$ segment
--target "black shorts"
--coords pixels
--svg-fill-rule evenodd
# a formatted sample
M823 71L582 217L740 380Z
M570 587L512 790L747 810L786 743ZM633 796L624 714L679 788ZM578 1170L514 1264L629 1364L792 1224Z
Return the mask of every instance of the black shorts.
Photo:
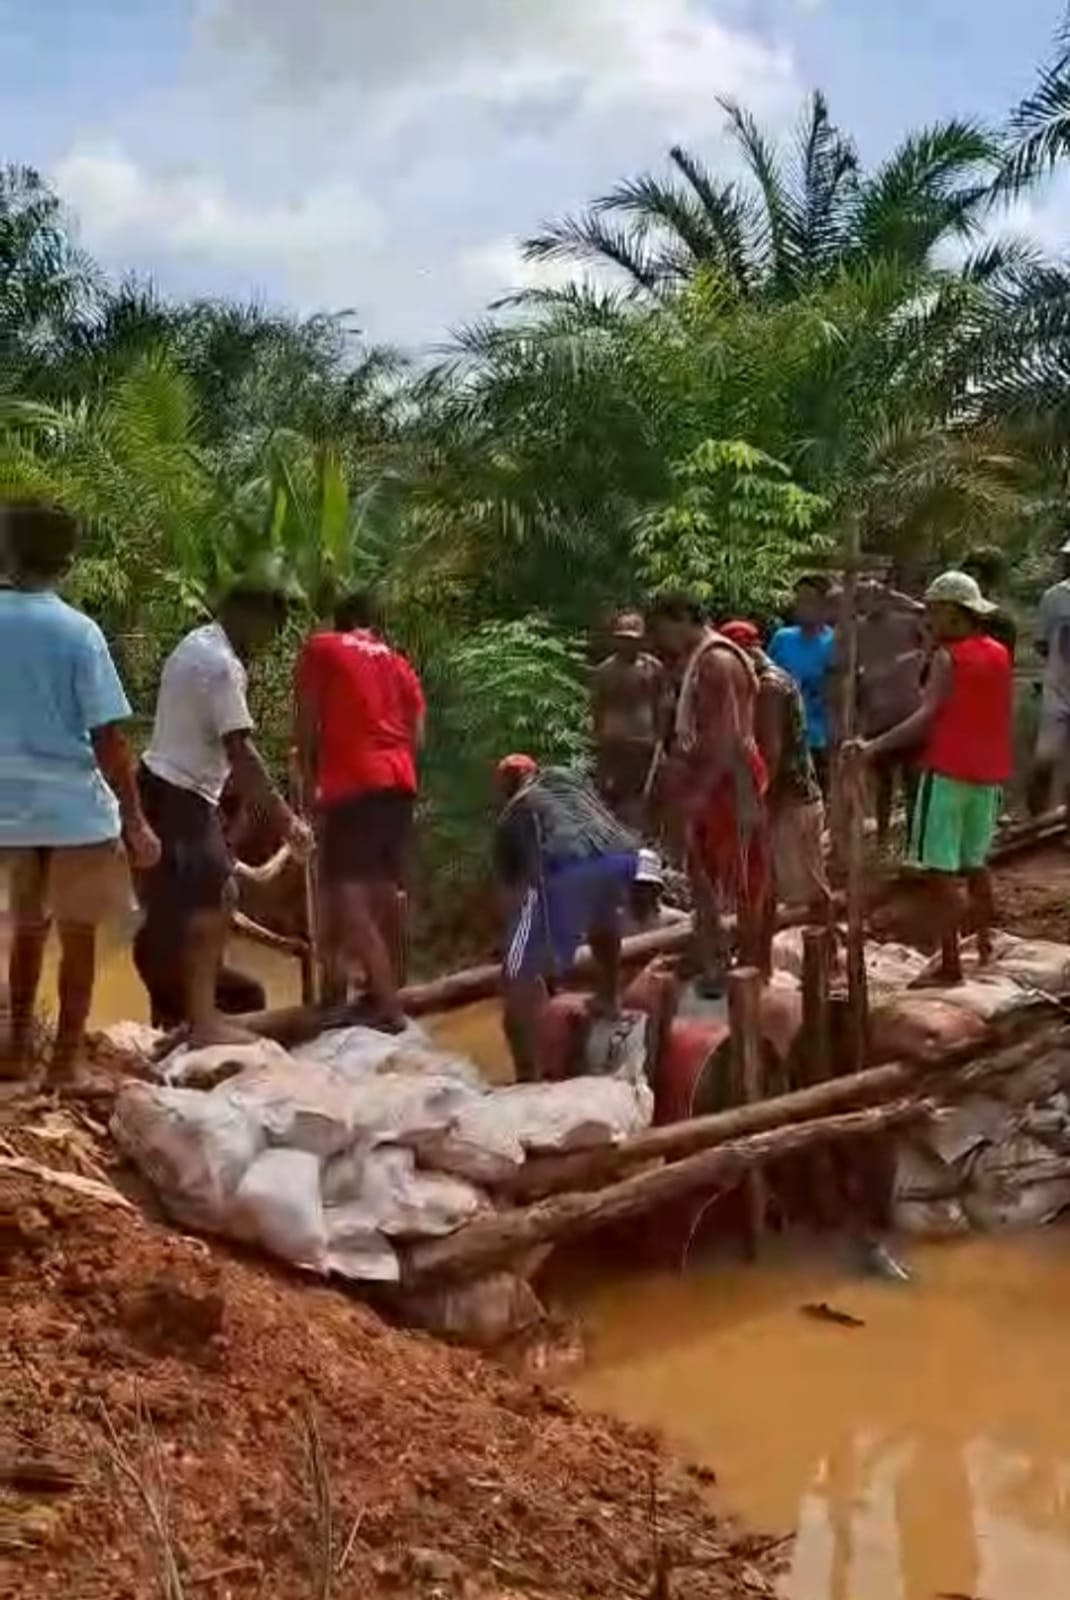
M147 919L167 918L179 923L193 911L221 908L233 867L217 807L196 793L162 779L142 764L138 773L139 792L146 818L161 842L161 858L157 866L139 877L138 890Z
M394 788L369 791L324 807L320 817L319 849L322 878L326 886L349 882L384 882L401 886L406 880L413 829L415 796L408 791Z

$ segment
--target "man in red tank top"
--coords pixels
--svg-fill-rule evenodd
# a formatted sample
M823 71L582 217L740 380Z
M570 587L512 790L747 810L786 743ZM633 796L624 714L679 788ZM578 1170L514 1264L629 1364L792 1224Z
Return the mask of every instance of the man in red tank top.
M353 594L337 604L333 630L312 634L303 648L296 674L298 746L306 795L314 799L319 815L319 860L331 950L347 972L360 964L377 1008L376 1021L392 1029L405 1025L398 997L402 936L399 893L406 877L417 788L416 753L422 741L425 705L418 677L406 658L392 648L378 630L375 603L369 595Z
M1001 808L1003 788L1012 773L1013 671L1008 648L985 631L996 605L984 598L975 579L962 572L945 572L930 585L924 600L936 643L922 703L914 713L877 738L854 745L855 753L872 761L892 750L920 743L920 785L914 813L908 863L926 874L941 937L940 982L962 982L959 934L963 916L959 879L965 880L982 962L990 957L993 911L991 883L987 862Z

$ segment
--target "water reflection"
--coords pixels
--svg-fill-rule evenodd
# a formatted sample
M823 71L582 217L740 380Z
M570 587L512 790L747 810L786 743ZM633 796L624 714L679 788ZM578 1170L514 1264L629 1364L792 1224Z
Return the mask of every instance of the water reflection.
M1026 1239L983 1240L914 1252L917 1280L908 1290L857 1282L834 1264L774 1262L753 1270L726 1267L682 1279L654 1278L607 1285L583 1297L593 1360L575 1386L580 1398L638 1421L663 1426L685 1450L716 1467L723 1501L761 1527L795 1529L791 1559L781 1587L784 1600L932 1600L943 1594L994 1600L1064 1600L1070 1593L1070 1381L1063 1353L1070 1300L1070 1236L1057 1231ZM866 1328L848 1332L798 1316L799 1304L823 1298L866 1319Z

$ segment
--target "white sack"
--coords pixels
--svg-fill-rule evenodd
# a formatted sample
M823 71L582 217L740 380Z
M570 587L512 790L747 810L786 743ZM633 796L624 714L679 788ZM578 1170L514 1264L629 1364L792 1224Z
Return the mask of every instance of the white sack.
M324 1214L327 1242L327 1268L351 1279L368 1281L397 1282L400 1278L400 1266L395 1250L376 1226L366 1206L357 1201L324 1206Z
M648 1087L630 1083L621 1078L589 1077L584 1076L557 1083L520 1084L501 1089L488 1097L492 1109L488 1112L503 1132L515 1138L527 1152L554 1152L619 1143L650 1125L653 1097ZM463 1115L457 1120L457 1130L463 1133L467 1124Z
M273 1040L261 1039L248 1044L214 1046L194 1049L184 1044L178 1046L153 1067L156 1075L169 1085L178 1086L199 1078L203 1082L226 1076L228 1067L234 1074L252 1068L268 1068L288 1063L291 1059L285 1049Z
M963 1196L963 1206L973 1226L987 1230L1034 1227L1047 1223L1070 1205L1070 1177L1066 1176L1067 1159L1026 1134L1014 1134L1000 1143L989 1146L980 1152L970 1169L970 1186Z
M219 1093L131 1084L119 1090L110 1129L120 1147L150 1180L170 1214L190 1226L212 1230L224 1230L229 1202L245 1173L264 1146L264 1134L254 1119Z
M365 1161L359 1202L374 1225L390 1238L440 1237L452 1232L476 1215L484 1203L480 1192L464 1180L443 1174L417 1171L413 1151L399 1147L380 1146L369 1152Z
M268 1149L258 1156L246 1173L231 1202L228 1221L236 1236L259 1244L271 1252L302 1267L322 1272L327 1270L327 1235L320 1188L320 1159L306 1151L287 1149Z

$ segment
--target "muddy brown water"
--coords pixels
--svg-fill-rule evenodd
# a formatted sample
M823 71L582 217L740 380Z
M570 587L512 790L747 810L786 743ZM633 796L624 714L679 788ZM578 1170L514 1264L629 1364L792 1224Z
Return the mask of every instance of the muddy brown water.
M784 1600L930 1600L950 1595L980 1600L1067 1600L1070 1592L1070 1227L1032 1235L906 1249L916 1279L907 1288L861 1280L835 1252L771 1253L759 1266L729 1264L611 1278L569 1294L569 1309L582 1319L588 1360L571 1385L581 1402L663 1430L676 1447L716 1470L718 1502L755 1527L794 1534ZM431 1028L442 1045L465 1052L500 1082L504 1064L497 1005L488 1002L439 1019ZM121 940L105 941L94 1015L95 1024L145 1015L144 996ZM273 1005L297 999L297 967L283 956L237 940L231 958L261 979ZM813 1321L799 1307L823 1301L864 1321L860 1329Z

